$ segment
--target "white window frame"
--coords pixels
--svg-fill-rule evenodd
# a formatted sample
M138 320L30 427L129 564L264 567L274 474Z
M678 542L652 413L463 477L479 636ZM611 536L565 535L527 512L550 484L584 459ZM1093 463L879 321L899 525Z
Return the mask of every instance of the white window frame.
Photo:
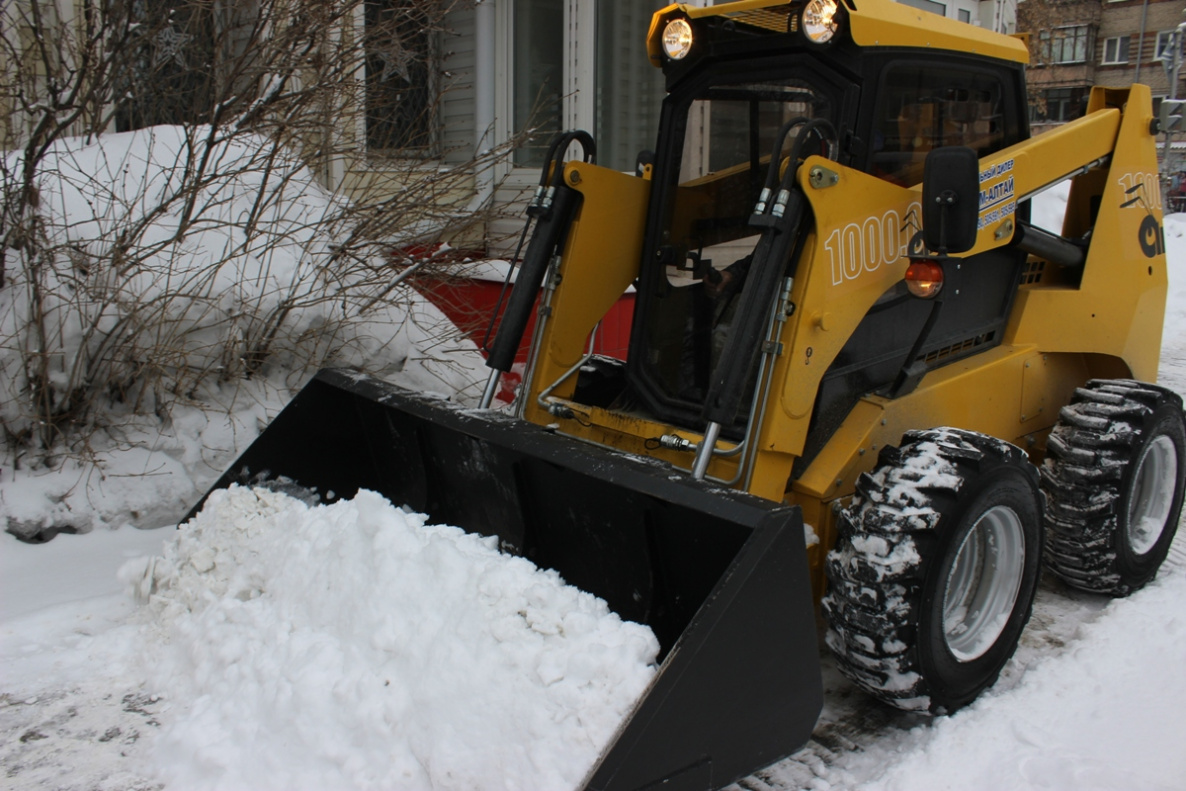
M1177 30L1158 31L1153 54L1153 60L1159 60L1164 50L1169 47ZM1181 39L1186 40L1186 36L1182 36ZM1179 41L1180 47L1184 41Z
M1111 37L1104 40L1101 55L1101 65L1110 65L1125 64L1129 63L1129 50L1131 47L1131 36L1126 35L1124 36ZM1113 57L1109 58L1109 45L1112 45L1114 49ZM1123 46L1127 41L1129 46Z
M579 54L581 50L580 31L592 31L596 22L595 0L566 0L564 7L565 46L563 83L565 87L561 115L563 129L590 128L594 110L594 65L580 63ZM496 3L496 28L498 42L510 42L510 46L498 46L495 57L500 77L496 83L495 105L496 109L495 131L497 140L506 141L514 134L513 73L514 0ZM508 178L508 186L520 189L533 185L538 178L540 168L515 164L512 158L508 158L495 169L495 178ZM592 49L593 44L589 43L585 47Z
M596 117L596 27L597 21L596 0L564 0L565 47L563 84L565 88L561 115L564 129L594 129ZM498 140L507 141L513 133L513 57L507 46L498 46L495 57L499 76L496 86L496 118L495 131ZM517 187L533 185L538 177L539 167L504 164L496 169L495 178L508 177L509 183ZM513 0L504 0L496 4L496 29L499 42L512 42L514 29ZM711 4L712 0L685 0L689 6L704 6ZM645 46L640 39L638 46Z
M564 9L565 47L563 84L565 88L561 113L562 129L592 128L595 101L593 51L582 60L583 49L593 50L594 37L588 33L588 41L582 41L582 31L592 31L596 23L596 9L593 0L565 0ZM498 42L512 42L510 47L500 45L496 53L499 77L496 86L496 134L498 140L507 140L514 134L513 77L514 59L512 55L514 28L514 1L508 0L496 4ZM497 176L510 176L515 186L525 186L538 178L539 168L514 164L503 164Z

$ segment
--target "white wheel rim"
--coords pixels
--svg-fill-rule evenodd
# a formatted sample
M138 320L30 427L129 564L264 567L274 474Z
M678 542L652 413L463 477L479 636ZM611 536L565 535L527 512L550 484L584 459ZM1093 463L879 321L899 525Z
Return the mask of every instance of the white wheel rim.
M1173 502L1178 474L1178 461L1175 446L1168 435L1159 435L1147 446L1139 461L1132 488L1129 504L1126 534L1130 548L1137 555L1142 555L1151 550L1164 532Z
M995 643L1005 629L1016 603L1024 572L1025 550L1021 520L1014 510L1004 505L998 505L983 513L962 541L947 578L943 601L943 632L948 649L959 661L968 662L983 656Z

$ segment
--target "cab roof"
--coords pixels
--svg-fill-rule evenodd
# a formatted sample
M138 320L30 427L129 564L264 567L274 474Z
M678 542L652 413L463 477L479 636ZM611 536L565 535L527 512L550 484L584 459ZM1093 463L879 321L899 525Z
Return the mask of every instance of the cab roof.
M978 55L1023 64L1029 62L1029 51L1021 39L997 33L888 0L840 0L846 12L850 37L858 46L870 48L895 47L941 50ZM735 23L775 33L787 33L791 15L804 5L804 0L741 0L734 2L705 7L677 4L670 5L654 13L647 40L648 54L653 65L661 66L663 62L661 43L662 31L668 20L676 16L684 16L692 20L713 17L725 17Z

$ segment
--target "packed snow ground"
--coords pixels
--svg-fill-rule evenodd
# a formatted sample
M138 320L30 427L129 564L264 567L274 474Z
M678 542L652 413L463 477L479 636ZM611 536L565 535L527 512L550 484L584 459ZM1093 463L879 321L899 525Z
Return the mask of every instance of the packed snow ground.
M449 527L421 531L418 519L367 496L315 510L290 500L235 505L248 492L231 492L188 530L138 530L117 524L158 520L161 497L178 512L290 396L283 386L265 382L212 409L179 408L161 437L149 423L128 425L122 451L103 455L104 467L77 467L46 479L0 471L0 510L37 517L66 503L98 529L33 546L0 536L0 762L10 789L192 789L494 787L544 789L571 787L632 696L646 683L653 645L644 631L614 619L597 602ZM813 740L801 753L738 784L746 789L1182 789L1186 733L1186 543L1180 535L1165 569L1151 586L1123 602L1078 594L1046 581L1017 654L994 689L961 713L933 720L873 705L825 663L826 704ZM1186 216L1165 220L1172 276L1160 381L1186 392ZM408 682L399 678L413 664L441 671L444 681ZM391 560L398 546L427 558L411 562ZM459 585L458 598L447 598L447 579ZM146 606L134 594L154 593Z

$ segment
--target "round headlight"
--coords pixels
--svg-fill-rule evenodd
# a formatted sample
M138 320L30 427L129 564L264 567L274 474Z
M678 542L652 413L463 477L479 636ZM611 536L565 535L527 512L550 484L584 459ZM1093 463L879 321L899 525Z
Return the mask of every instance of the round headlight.
M693 38L693 32L690 24L685 18L676 18L668 22L663 31L662 40L663 50L670 59L679 60L687 56L691 49Z
M839 21L837 0L809 0L802 12L800 29L808 40L816 44L824 44L832 40L839 28Z

